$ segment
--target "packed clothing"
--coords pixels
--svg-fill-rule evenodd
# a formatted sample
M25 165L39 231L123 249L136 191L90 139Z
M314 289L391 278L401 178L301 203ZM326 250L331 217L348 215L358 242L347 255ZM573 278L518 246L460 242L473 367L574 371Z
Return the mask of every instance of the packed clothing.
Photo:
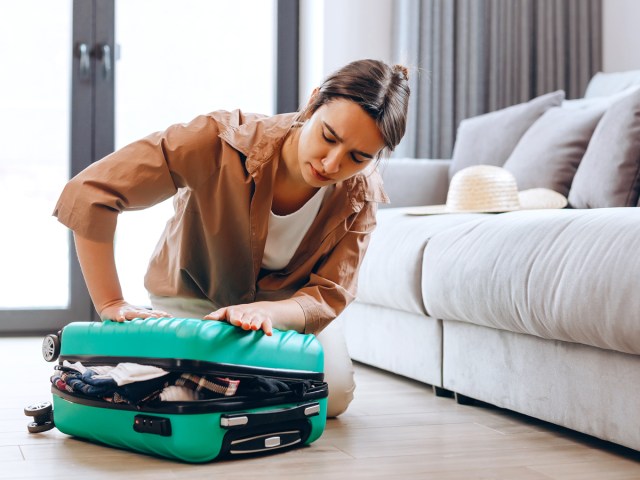
M154 366L126 362L111 366L85 366L80 362L71 363L65 360L61 365L57 365L50 381L58 390L94 397L112 403L135 405L156 401L162 402L177 401L194 401L242 395L261 397L283 393L304 394L311 386L311 382L303 380L291 381L282 381L274 378L257 376L235 379L213 375L178 372L170 372Z

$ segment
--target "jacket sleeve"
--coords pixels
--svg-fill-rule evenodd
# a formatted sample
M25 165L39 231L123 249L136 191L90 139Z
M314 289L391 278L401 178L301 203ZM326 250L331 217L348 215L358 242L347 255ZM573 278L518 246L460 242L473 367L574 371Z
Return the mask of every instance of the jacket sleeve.
M371 233L376 225L377 202L365 202L362 210L349 219L351 223L346 233L312 273L307 284L293 295L292 299L299 303L305 313L305 333L317 334L321 331L345 309L355 298L357 291L358 272L368 246Z
M162 132L152 134L123 148L92 164L69 181L63 190L53 214L62 223L80 235L98 241L112 241L117 221L117 215L123 211L142 209L152 206L174 195L178 188L188 188L209 177L215 166L215 160L221 147L218 123L212 116L203 115L186 124L175 125Z

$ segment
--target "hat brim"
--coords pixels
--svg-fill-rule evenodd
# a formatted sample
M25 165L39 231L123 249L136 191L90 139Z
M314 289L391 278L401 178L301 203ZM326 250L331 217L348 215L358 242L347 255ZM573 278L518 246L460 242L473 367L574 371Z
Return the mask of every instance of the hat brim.
M412 207L405 210L406 214L415 216L426 215L449 214L463 214L486 213L504 213L508 211L514 211L512 210L505 210L504 208L493 210L469 210L451 209L444 205L430 205L426 206Z
M407 208L405 214L416 216L425 215L433 215L453 213L457 214L490 213L505 213L510 211L544 209L561 209L567 206L568 202L566 197L558 192L545 188L535 188L518 192L520 208L510 209L501 208L476 210L476 209L467 210L451 209L444 205L431 205Z
M567 198L563 195L553 190L545 188L534 188L532 189L524 190L518 193L520 204L522 210L547 209L560 209L565 208L568 204Z

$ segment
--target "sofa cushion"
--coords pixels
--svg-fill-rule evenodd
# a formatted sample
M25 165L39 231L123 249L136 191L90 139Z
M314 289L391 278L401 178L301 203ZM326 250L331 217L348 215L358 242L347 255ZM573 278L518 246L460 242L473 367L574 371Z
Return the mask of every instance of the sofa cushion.
M426 310L434 318L462 321L509 331L534 335L544 338L574 342L629 353L640 354L640 329L638 323L640 300L637 290L640 261L638 252L640 233L640 209L629 208L618 209L522 211L495 215L481 222L469 222L434 234L425 249L422 287Z
M576 171L584 155L594 130L606 108L603 103L589 108L572 110L559 107L550 108L533 124L520 140L503 166L515 176L519 190L535 188L548 188L567 196Z
M581 163L575 175L568 198L570 204L575 208L623 207L637 205L640 187L640 89L619 100L608 108L597 127Z
M585 93L584 98L591 98L611 95L620 92L629 87L635 85L640 85L640 70L631 70L629 71L603 73L605 72L598 72L592 77L587 86Z
M527 102L470 118L462 121L459 126L454 147L449 174L449 179L458 171L469 166L483 164L498 166L503 165L520 139L533 123L549 108L560 105L565 96L564 91L556 91L535 98Z
M390 204L379 204L378 208L391 208L420 205L445 203L447 193L447 187L449 182L448 175L450 160L441 160L406 158L392 158L381 162L379 169L384 181L384 189L390 199Z
M632 85L619 92L610 95L586 98L572 99L567 99L562 102L561 108L566 109L583 109L597 106L601 106L606 109L607 108L619 100L627 96L640 89L640 85Z
M378 211L377 218L378 225L372 234L368 250L360 268L357 299L361 302L397 309L404 311L421 314L425 313L421 290L422 273L421 268L424 249L431 236L441 231L470 221L488 218L490 214L466 214L427 216L411 216L406 214L404 208L391 208Z

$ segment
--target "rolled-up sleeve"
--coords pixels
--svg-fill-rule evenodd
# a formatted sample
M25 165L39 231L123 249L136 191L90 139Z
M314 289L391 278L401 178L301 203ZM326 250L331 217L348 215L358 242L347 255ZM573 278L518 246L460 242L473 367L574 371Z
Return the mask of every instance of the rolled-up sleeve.
M174 195L178 188L189 187L207 178L215 167L216 152L220 149L219 128L215 119L209 115L203 115L186 124L175 125L162 132L154 133L115 152L86 168L67 183L58 201L53 213L59 221L80 235L96 241L109 241L113 239L118 214L124 211L143 209L156 204Z
M371 233L376 225L375 216L378 204L374 202L366 202L361 210L355 217L343 237L310 275L308 283L291 297L301 306L305 314L305 333L317 334L321 331L345 309L355 298L357 291L358 272L368 246Z

